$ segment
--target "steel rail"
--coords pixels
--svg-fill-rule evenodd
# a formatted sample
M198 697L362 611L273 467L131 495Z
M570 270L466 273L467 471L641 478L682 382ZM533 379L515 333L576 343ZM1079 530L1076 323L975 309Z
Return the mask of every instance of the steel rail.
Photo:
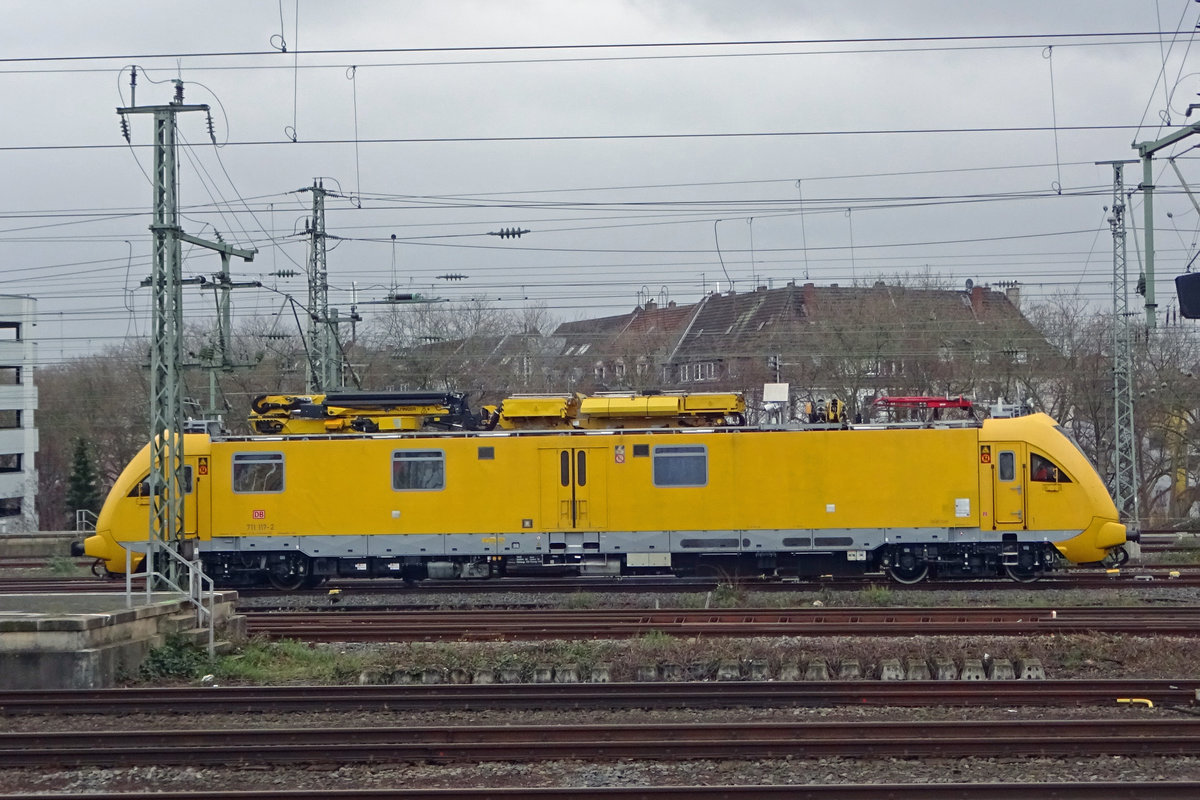
M412 584L393 578L331 580L321 588L283 592L269 587L242 587L237 590L245 597L291 597L326 598L330 590L346 593L359 592L377 595L436 594L440 593L477 594L520 592L543 594L590 592L601 593L685 593L715 591L719 585L732 585L741 590L766 593L835 590L857 591L866 587L881 586L897 592L954 590L959 591L1047 591L1067 589L1107 589L1117 586L1138 586L1145 582L1166 582L1173 586L1200 587L1200 565L1151 565L1123 569L1115 573L1075 570L1048 576L1032 583L1021 583L1006 579L979 579L898 584L881 575L823 577L798 580L763 579L747 577L725 578L681 578L666 576L653 577L495 578L487 580L423 581ZM0 575L0 593L47 592L93 592L124 591L124 581L89 578L40 578Z
M338 727L134 731L120 729L62 732L0 733L0 767L41 766L263 765L385 762L455 763L489 761L529 762L568 759L595 761L630 759L657 761L685 759L972 757L1069 757L1193 755L1200 747L1200 719L1120 720L1083 720L875 722L740 722L685 724L597 725L593 724L352 728Z
M89 800L268 800L379 800L386 797L401 800L619 800L757 800L761 798L786 798L790 800L1008 800L1028 800L1032 798L1054 798L1058 800L1172 800L1200 796L1200 782L1186 781L1154 782L982 783L741 785L729 786L572 787L528 788L523 787L427 789L257 789L170 792L148 791L86 793ZM0 794L1 800L79 800L79 793Z
M223 687L157 687L81 690L0 690L0 715L45 714L230 714L271 712L473 710L783 707L880 706L906 707L939 706L973 707L1022 706L1053 707L1097 706L1119 708L1118 700L1135 700L1161 706L1195 709L1200 692L1200 679L1192 680L1129 680L916 681L678 682L548 684L509 684Z
M1192 607L1069 607L1061 609L1039 608L885 608L756 609L584 609L567 611L554 609L494 609L393 611L245 612L248 633L274 639L296 639L311 642L365 641L459 641L538 640L570 638L631 638L653 631L680 636L890 636L979 634L1001 636L1095 632L1191 636L1200 635L1200 608Z

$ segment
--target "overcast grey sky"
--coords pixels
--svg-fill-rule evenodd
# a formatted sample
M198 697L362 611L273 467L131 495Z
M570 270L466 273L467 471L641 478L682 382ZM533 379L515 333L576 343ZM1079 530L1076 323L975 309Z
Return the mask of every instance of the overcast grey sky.
M41 359L50 364L147 331L149 295L137 286L150 270L150 118L131 117L132 148L124 146L115 107L129 103L128 66L139 65L138 104L167 102L176 76L185 81L186 102L211 104L219 149L209 144L203 114L181 115L180 179L185 231L260 249L254 264L233 263L236 280L262 280L279 291L242 290L234 297L237 318L278 313L284 292L305 300L305 281L268 276L305 265L304 225L314 176L346 196L328 200L329 256L330 297L344 312L356 295L368 320L391 288L455 300L482 296L504 309L539 302L560 320L627 312L644 296L692 303L705 291L809 280L824 285L929 271L953 284L1020 281L1028 301L1077 290L1089 302L1108 306L1112 243L1104 209L1110 202L1112 170L1093 162L1135 157L1131 142L1157 139L1180 124L1200 88L1193 43L1200 7L1189 0L1014 0L1001 4L942 0L827 2L768 0L447 0L14 2L6 1L0 31L0 170L8 189L0 203L0 291L39 298ZM1174 303L1173 280L1196 250L1197 217L1162 153L1156 168L1159 302L1163 310ZM219 259L191 249L183 267L188 276L214 273ZM187 289L188 318L211 317L213 294ZM1177 160L1188 182L1200 182L1200 159L1191 152ZM508 226L531 230L519 240L486 235ZM1141 202L1135 194L1130 216L1142 241ZM279 319L281 333L296 333L290 312ZM1136 188L1141 171L1129 166L1125 182ZM1130 238L1129 262L1136 275L1139 257Z

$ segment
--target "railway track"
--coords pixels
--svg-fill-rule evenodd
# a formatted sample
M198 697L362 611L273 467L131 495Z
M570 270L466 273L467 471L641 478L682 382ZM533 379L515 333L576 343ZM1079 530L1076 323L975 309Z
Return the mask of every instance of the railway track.
M238 593L245 598L275 597L310 598L315 602L327 601L331 590L349 597L355 594L406 596L443 593L464 594L489 594L512 593L557 594L691 593L713 591L722 585L730 585L744 591L769 593L832 590L855 591L875 586L885 587L896 592L949 590L962 591L988 591L1102 589L1143 586L1147 583L1196 588L1200 586L1200 566L1141 566L1110 573L1091 570L1070 571L1031 583L1020 583L1006 579L898 584L880 575L857 577L828 577L799 581L753 578L678 578L669 576L608 578L502 578L480 581L424 581L414 584L388 579L342 579L331 581L317 589L283 592L267 587L240 588ZM0 575L0 594L67 592L100 593L124 591L124 581L90 577L68 578L36 578ZM135 589L141 586L141 578L134 578Z
M1200 635L1200 607L1069 607L1061 609L1039 608L813 608L791 609L493 609L392 611L245 612L248 633L272 639L293 639L310 642L477 641L630 638L654 632L678 636L817 636L1008 635L1096 633L1191 636Z
M1200 720L1176 717L1168 720L1123 715L1103 720L1014 722L886 723L726 723L552 726L521 725L245 730L234 720L215 731L131 731L129 717L102 730L0 735L0 765L29 770L43 763L56 773L96 765L110 771L187 764L192 768L279 768L293 775L300 764L368 764L388 768L407 761L424 764L560 759L594 761L621 759L676 761L682 759L754 760L780 758L998 757L1003 759L1192 754L1200 742ZM1018 685L938 683L884 685L860 682L810 684L633 684L473 686L157 688L56 692L0 692L0 714L146 714L192 720L202 712L228 717L266 712L458 711L487 709L698 708L863 705L1069 706L1098 705L1117 708L1117 699L1135 697L1158 705L1194 706L1200 681L1039 681ZM1043 797L1077 800L1200 797L1200 781L1140 782L864 784L510 788L238 789L241 800L295 798L470 800L511 797L550 800L650 800L781 798L931 800L1008 800ZM150 790L88 792L91 798L206 800L231 796L228 789L161 792ZM41 790L36 794L3 794L4 800L60 799L79 795Z
M790 800L1004 800L1027 800L1040 797L1061 800L1172 800L1200 796L1200 782L1168 781L1152 783L1145 782L999 783L842 784L802 785L605 787L400 789L240 790L234 796L240 800L379 800L386 797L401 800L610 800L756 800L760 798L786 798ZM86 793L89 800L216 800L232 796L228 791L202 791L164 792L147 791ZM78 800L78 793L0 794L2 800Z
M1089 719L890 722L756 722L465 726L343 727L129 730L118 726L107 730L0 733L0 766L112 767L169 765L220 766L421 762L437 764L490 761L532 762L565 759L607 760L752 759L777 758L980 758L1144 756L1193 755L1200 747L1200 719Z
M680 709L863 706L921 707L926 706L986 707L1122 707L1121 701L1137 700L1136 704L1192 710L1198 707L1200 680L1086 680L952 681L686 682L541 684L218 687L148 687L88 690L0 690L0 716L39 714L117 714L188 715L207 713L227 715L273 712L335 712L572 709Z

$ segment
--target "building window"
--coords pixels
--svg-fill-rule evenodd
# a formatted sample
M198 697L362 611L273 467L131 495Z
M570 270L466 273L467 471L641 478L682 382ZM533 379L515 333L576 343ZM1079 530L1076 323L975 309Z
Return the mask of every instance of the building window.
M12 429L21 428L22 424L22 412L18 409L0 409L0 429Z
M623 379L626 374L626 368L623 361L617 361L614 365L614 376L619 379Z
M681 364L679 367L679 382L696 382L716 379L716 362L694 362L696 363Z
M1020 364L1026 364L1028 361L1028 351L1023 349L1010 349L1003 351L1011 363Z
M606 377L606 369L605 365L601 362L596 364L594 368L594 377L598 380L604 380Z
M0 517L9 517L20 516L22 512L22 498L17 497L11 498L0 498Z
M12 453L10 454L0 454L0 473L17 473L22 471L22 453Z
M284 491L284 453L264 453L254 452L252 453L234 453L233 458L233 489L235 493L278 493Z
M393 489L399 491L431 491L445 489L445 456L442 450L404 450L393 452L392 477Z
M707 447L702 445L669 445L653 447L653 482L656 487L698 487L707 485Z

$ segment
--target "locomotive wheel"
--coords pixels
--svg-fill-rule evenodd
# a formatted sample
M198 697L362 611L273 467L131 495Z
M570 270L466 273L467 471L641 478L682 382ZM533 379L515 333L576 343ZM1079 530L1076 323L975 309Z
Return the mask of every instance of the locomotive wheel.
M271 585L276 589L282 591L293 591L299 589L304 585L307 576L291 573L285 576L279 576L273 571L268 573L268 579Z
M1100 562L1104 567L1113 568L1122 566L1129 561L1129 552L1123 547L1117 547L1110 550L1104 559Z
M302 587L310 577L303 558L294 555L285 559L272 562L267 570L267 576L271 585L279 591L293 591Z
M917 584L927 577L929 570L929 564L914 557L906 555L901 557L900 562L892 564L888 569L889 576L895 581L902 584Z
M1041 577L1041 573L1032 567L1010 565L1005 567L1005 571L1008 577L1013 580L1020 583L1031 583L1036 581Z

